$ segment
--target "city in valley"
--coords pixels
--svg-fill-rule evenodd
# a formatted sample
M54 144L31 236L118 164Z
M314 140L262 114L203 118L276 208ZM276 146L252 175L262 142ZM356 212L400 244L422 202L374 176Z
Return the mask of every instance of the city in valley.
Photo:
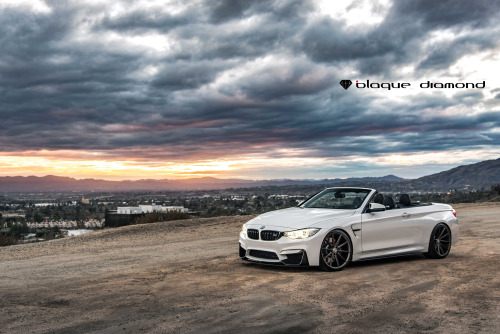
M159 192L66 192L28 193L5 193L0 196L0 245L6 246L10 244L42 241L91 232L98 229L200 217L199 218L225 216L252 215L295 206L312 195L330 185L326 184L307 185L273 186L248 188L239 188L212 190ZM422 191L412 192L412 199L420 201L453 203L468 202L499 201L500 186L494 185L489 188L464 191L452 190L442 192ZM374 182L373 187L384 190L391 187L391 183ZM388 190L387 193L397 197L400 192Z
M89 232L108 227L114 227L144 222L127 219L128 218L143 218L149 214L164 214L165 220L182 219L193 217L206 217L240 215L249 215L294 206L311 194L296 192L291 195L279 193L269 193L261 191L237 189L232 191L222 190L208 192L202 191L196 192L129 192L107 193L102 192L78 193L7 193L0 196L0 237L3 242L18 243L40 241ZM116 222L116 217L122 217L122 221Z

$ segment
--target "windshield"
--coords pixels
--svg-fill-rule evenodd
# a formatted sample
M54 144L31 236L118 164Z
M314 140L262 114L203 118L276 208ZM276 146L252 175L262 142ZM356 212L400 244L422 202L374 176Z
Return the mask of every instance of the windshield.
M355 209L359 208L367 196L371 191L367 189L327 189L312 198L302 205L302 207L307 208L316 208L339 209Z

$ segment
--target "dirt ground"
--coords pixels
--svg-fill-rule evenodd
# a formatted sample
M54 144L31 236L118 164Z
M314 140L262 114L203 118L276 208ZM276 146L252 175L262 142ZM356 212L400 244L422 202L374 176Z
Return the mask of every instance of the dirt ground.
M291 268L262 266L240 261L237 256L239 230L249 216L200 219L126 227L41 243L20 245L0 248L0 333L135 333L141 331L152 333L441 333L500 333L500 204L480 205L456 205L461 231L460 243L453 247L449 256L441 260L430 260L420 256L414 256L355 263L341 272L327 273L314 268Z

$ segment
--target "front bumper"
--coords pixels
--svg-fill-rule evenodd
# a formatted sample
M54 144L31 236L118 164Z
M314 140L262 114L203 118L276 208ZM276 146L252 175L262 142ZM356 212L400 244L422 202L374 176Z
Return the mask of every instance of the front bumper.
M307 254L304 250L300 250L300 251L296 253L286 254L284 259L280 260L276 254L276 253L269 252L257 250L249 250L247 255L247 251L239 243L239 254L241 259L251 262L270 265L302 266L309 266ZM278 259L277 261L273 259L274 255Z
M317 234L310 238L297 240L293 240L283 237L277 240L270 241L251 239L241 231L239 241L239 255L240 259L258 263L276 265L299 266L312 266L319 265L319 257L321 241L321 237Z

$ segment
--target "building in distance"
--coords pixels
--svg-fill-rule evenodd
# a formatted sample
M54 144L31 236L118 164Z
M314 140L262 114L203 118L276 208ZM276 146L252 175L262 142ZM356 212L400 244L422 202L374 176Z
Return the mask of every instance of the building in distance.
M152 204L154 205L140 205L137 207L117 207L117 214L141 214L146 213L159 212L178 211L187 213L189 209L182 207L184 206L166 206L156 205Z

